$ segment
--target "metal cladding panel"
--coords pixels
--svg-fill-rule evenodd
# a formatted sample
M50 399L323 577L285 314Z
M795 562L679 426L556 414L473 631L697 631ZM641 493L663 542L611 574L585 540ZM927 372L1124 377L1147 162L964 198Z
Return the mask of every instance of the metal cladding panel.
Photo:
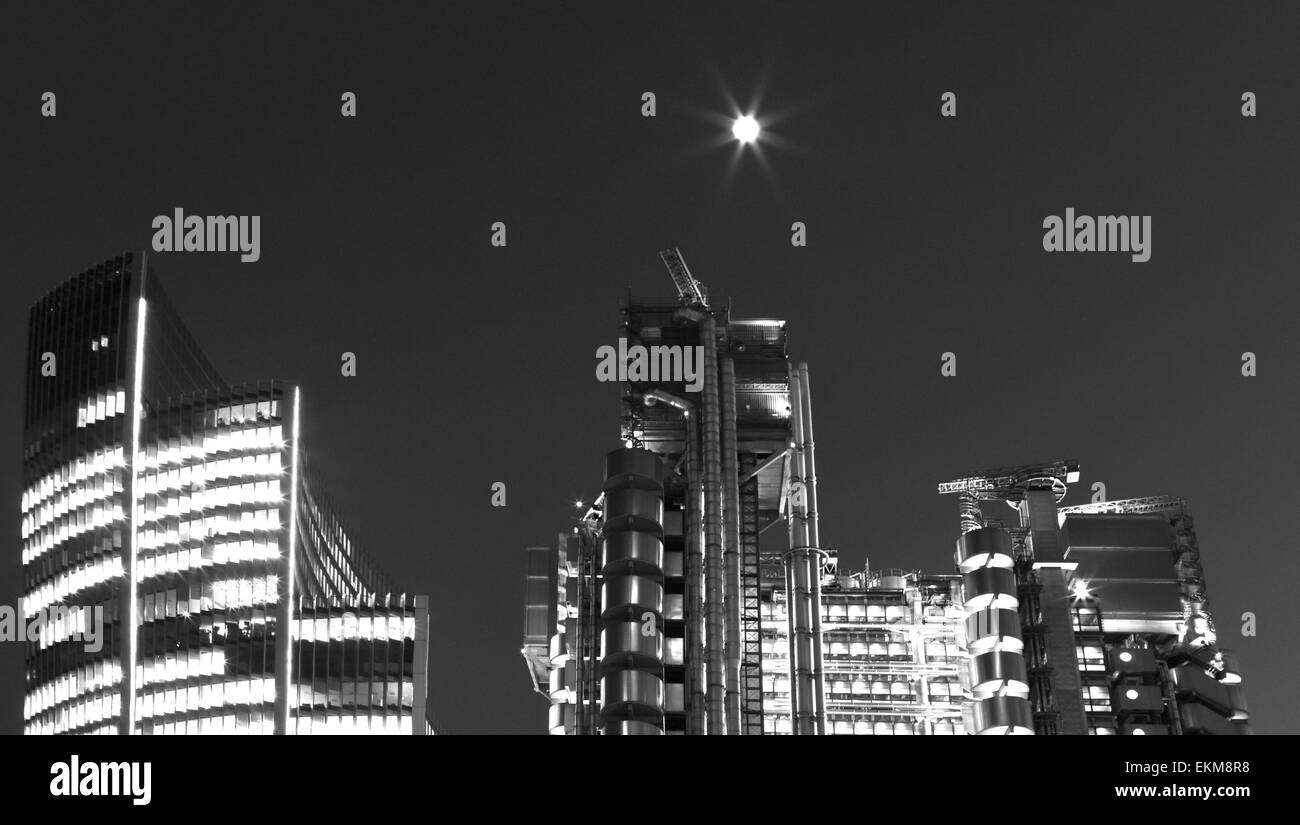
M554 580L556 576L558 567L558 553L554 547L526 547L526 575L530 577L548 578Z
M995 640L999 638L1021 640L1021 622L1017 612L1009 609L986 609L970 615L966 620L967 639L973 644L978 641L987 640Z
M1175 561L1169 547L1157 548L1067 548L1066 560L1078 565L1076 575L1086 579L1103 578L1140 580L1145 579L1176 579Z
M602 658L624 655L643 657L657 665L663 654L663 636L652 621L611 622L602 630L601 637ZM648 629L653 631L649 636L644 631Z
M656 533L662 531L663 505L661 492L628 488L610 490L606 495L605 508L605 530L607 534L617 531L634 530L644 530Z
M990 597L1006 606L1011 606L1018 603L1015 573L1010 569L998 567L981 567L964 574L963 579L968 607L981 606L990 601Z
M1161 688L1157 686L1139 685L1126 685L1122 684L1114 687L1112 691L1112 705L1118 713L1123 714L1136 712L1151 713L1159 713L1164 707Z
M1010 568L1014 565L1010 535L1005 530L998 528L983 528L963 534L956 543L956 557L959 569L964 573L979 567L990 566Z
M970 663L972 692L984 693L1005 689L1028 692L1027 672L1023 654L1002 651L991 651L973 657Z
M665 710L672 712L680 712L684 710L685 706L685 701L684 684L680 683L669 683L665 685Z
M1191 664L1187 664L1171 669L1170 674L1177 693L1182 700L1191 699L1207 706L1219 714L1226 716L1233 716L1234 702L1228 691L1228 687L1209 675L1204 669Z
M574 705L565 703L551 704L548 713L548 731L554 735L562 735L566 733L566 727L571 728L574 721Z
M1122 635L1139 634L1149 634L1159 636L1177 636L1182 623L1182 612L1161 611L1157 613L1131 614L1123 615L1105 610L1105 627L1107 633Z
M615 722L607 723L604 730L605 735L663 735L664 731L652 724L644 722L622 720Z
M1054 491L1032 487L1026 491L1018 508L1029 527L1028 542L1035 564L1055 564L1064 560L1058 518L1056 499ZM1064 723L1067 716L1075 716L1075 712L1058 706L1058 711L1063 714L1061 731L1074 727L1074 723ZM1082 726L1082 717L1078 715L1078 722ZM1078 734L1087 731L1071 731ZM1062 698L1058 689L1058 699Z
M554 608L546 605L527 605L525 609L525 641L534 644L541 644L537 640L547 639L549 634L554 633L556 622L556 612Z
M565 635L561 633L556 633L551 638L549 644L549 654L552 659L560 659L569 655L569 652L566 640Z
M1171 529L1167 517L1157 514L1148 515L1122 514L1069 514L1061 529L1062 546L1067 549L1067 559L1071 550L1150 549L1169 549L1172 543Z
M1180 716L1185 734L1239 735L1239 729L1227 718L1202 705L1194 703L1180 705Z
M609 490L616 487L632 487L654 491L662 491L663 467L656 453L643 449L620 448L607 454L604 490Z
M639 619L642 612L649 611L662 614L663 602L663 589L661 584L653 578L644 576L620 576L606 579L602 593L603 605L602 611L613 619L618 617L614 614L631 613L630 618Z
M982 735L1015 734L1033 734L1033 714L1027 699L1009 696L999 696L978 701L973 704L973 719L975 732Z
M1243 721L1249 719L1249 709L1245 697L1243 686L1239 684L1225 685L1225 689L1233 710L1232 717L1234 720Z
M1100 602L1103 613L1108 617L1114 614L1125 617L1148 615L1159 619L1172 611L1179 610L1181 605L1179 585L1176 580L1143 582L1089 579L1089 589Z
M1111 648L1107 653L1110 672L1113 680L1128 675L1154 674L1158 672L1159 668L1153 651L1145 648Z
M566 690L569 685L566 669L562 667L558 667L551 670L548 677L548 683L550 692L553 698L561 691Z
M606 675L602 680L603 703L602 714L621 714L624 710L619 706L630 705L637 705L656 713L662 708L664 696L664 683L659 675L643 671L623 670Z
M683 565L684 554L680 551L668 551L664 553L662 572L667 577L680 577L684 576Z
M602 571L607 575L616 575L615 570L624 571L637 568L651 568L658 569L663 566L664 547L661 540L653 534L639 531L626 531L607 534L602 543Z
M684 532L683 529L683 511L679 510L670 510L663 513L663 526L664 534L668 536L682 536Z

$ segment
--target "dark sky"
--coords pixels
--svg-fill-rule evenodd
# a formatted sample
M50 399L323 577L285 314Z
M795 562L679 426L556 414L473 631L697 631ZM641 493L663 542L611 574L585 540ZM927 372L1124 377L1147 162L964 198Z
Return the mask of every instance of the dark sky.
M1085 475L1065 503L1086 503L1090 482L1105 481L1110 498L1173 493L1191 500L1221 642L1239 650L1257 732L1300 733L1295 645L1297 336L1295 332L1300 104L1296 3L1100 3L1044 10L1039 3L746 4L664 4L413 4L7 4L0 30L0 220L5 228L0 425L3 438L0 531L11 537L0 601L13 605L20 589L18 506L26 307L87 265L150 242L152 217L181 207L189 213L261 215L262 260L246 265L230 254L169 254L154 259L181 314L227 379L280 377L303 382L307 444L361 544L412 591L433 597L432 705L451 732L541 732L546 701L531 693L521 656L523 548L564 529L574 497L592 497L618 433L618 389L594 381L595 348L616 339L622 296L672 292L656 251L675 244L714 295L732 294L737 315L788 318L791 355L812 365L823 533L848 564L950 571L957 507L934 484L969 468L1076 457ZM1125 255L1049 254L1041 249L1043 218L1072 206L1082 214L1152 215L1153 257L1140 265ZM762 91L758 115L772 131L761 158L719 144L733 97L746 106ZM20 729L21 645L0 644L0 731ZM958 118L938 117L942 92L958 93ZM339 117L341 92L358 93L358 118ZM57 92L58 117L40 118L40 94ZM1259 117L1240 117L1242 91L1258 94ZM1241 352L1258 354L1259 377L1240 376ZM492 222L508 223L508 247L489 246ZM958 377L939 377L942 352L958 354ZM492 482L508 484L508 507L489 507ZM341 352L358 354L358 377L339 375ZM791 222L807 223L809 246L790 246ZM658 117L640 117L642 92L657 93ZM1240 637L1242 612L1258 615L1258 637Z

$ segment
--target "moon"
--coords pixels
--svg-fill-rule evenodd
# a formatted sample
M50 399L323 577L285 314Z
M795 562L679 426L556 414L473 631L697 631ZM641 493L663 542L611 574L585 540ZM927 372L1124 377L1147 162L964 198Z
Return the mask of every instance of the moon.
M735 120L732 127L733 136L742 143L752 143L757 137L760 131L758 122L750 115L743 115Z

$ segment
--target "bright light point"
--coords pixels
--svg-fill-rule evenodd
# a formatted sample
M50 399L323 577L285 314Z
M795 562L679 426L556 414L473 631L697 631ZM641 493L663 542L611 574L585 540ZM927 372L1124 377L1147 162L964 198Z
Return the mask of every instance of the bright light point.
M733 136L742 143L749 143L754 141L757 137L759 133L759 126L756 120L752 116L746 115L736 119L732 128Z
M574 505L576 508L580 508L583 506L583 502L580 500L576 501L575 501Z
M1076 579L1073 583L1072 588L1074 597L1081 600L1089 597L1089 591L1088 582Z

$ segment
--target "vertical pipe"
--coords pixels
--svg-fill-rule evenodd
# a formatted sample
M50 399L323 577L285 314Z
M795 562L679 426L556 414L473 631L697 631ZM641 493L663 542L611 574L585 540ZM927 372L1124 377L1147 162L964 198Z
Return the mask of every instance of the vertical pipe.
M721 362L722 470L724 529L724 551L725 667L725 706L727 734L741 735L740 712L740 670L741 656L740 611L739 500L736 406L734 360L730 357L724 357Z
M786 556L786 563L792 568L790 589L787 596L788 606L794 616L793 633L791 637L791 656L794 661L797 687L792 688L792 703L793 729L797 735L816 735L816 702L811 624L810 573L810 553L808 547L808 523L806 517L806 496L803 445L804 439L802 389L798 375L792 370L790 376L792 441L795 446L791 454L790 486L799 493L790 497L793 525L790 549Z
M702 565L701 535L700 478L701 463L698 418L687 411L685 418L686 486L683 522L685 538L685 632L684 643L686 711L686 735L699 735L704 733L704 711L705 699L701 666L703 606L701 587Z
M811 671L813 687L814 722L817 735L825 735L825 701L821 617L821 579L822 561L825 556L824 551L813 549L807 551L810 585L809 611L811 615Z
M821 619L821 565L823 557L820 548L813 422L811 407L810 375L807 363L799 363L798 370L800 391L802 442L808 545L814 550L808 554L810 585L810 599L813 683L816 728L818 736L824 734L825 717L824 679Z
M794 550L808 546L806 511L806 490L804 486L803 430L802 423L803 419L802 388L796 374L792 370L789 377L791 416L791 445L789 482L792 492L797 491L797 495L792 495L788 503L791 520L790 550Z
M787 646L787 661L789 676L789 704L791 720L791 733L796 735L800 734L797 715L798 701L798 680L799 676L797 664L794 590L792 554L788 552L783 558L784 564L786 604Z
M809 625L810 609L808 552L805 548L789 552L790 561L793 571L793 578L795 621L795 648L794 652L798 685L798 703L795 709L795 728L800 735L814 735L816 731L815 721L816 707L811 659L812 649Z
M721 541L721 472L720 468L718 363L716 341L716 323L711 314L699 326L704 352L705 369L703 422L704 462L704 495L706 635L705 662L706 666L707 734L725 734L723 661L724 643Z
M783 556L785 570L788 649L787 653L790 676L790 701L791 731L794 736L802 734L800 715L800 649L799 602L795 585L796 547L800 546L798 541L799 523L796 504L802 471L799 448L798 424L801 414L799 384L791 379L789 386L791 415L790 420L790 448L786 464L788 552Z
M809 539L807 544L814 548L820 548L818 503L812 411L811 406L810 375L807 363L799 363L798 370L801 398L801 425L803 430L804 480L806 491L807 518Z

